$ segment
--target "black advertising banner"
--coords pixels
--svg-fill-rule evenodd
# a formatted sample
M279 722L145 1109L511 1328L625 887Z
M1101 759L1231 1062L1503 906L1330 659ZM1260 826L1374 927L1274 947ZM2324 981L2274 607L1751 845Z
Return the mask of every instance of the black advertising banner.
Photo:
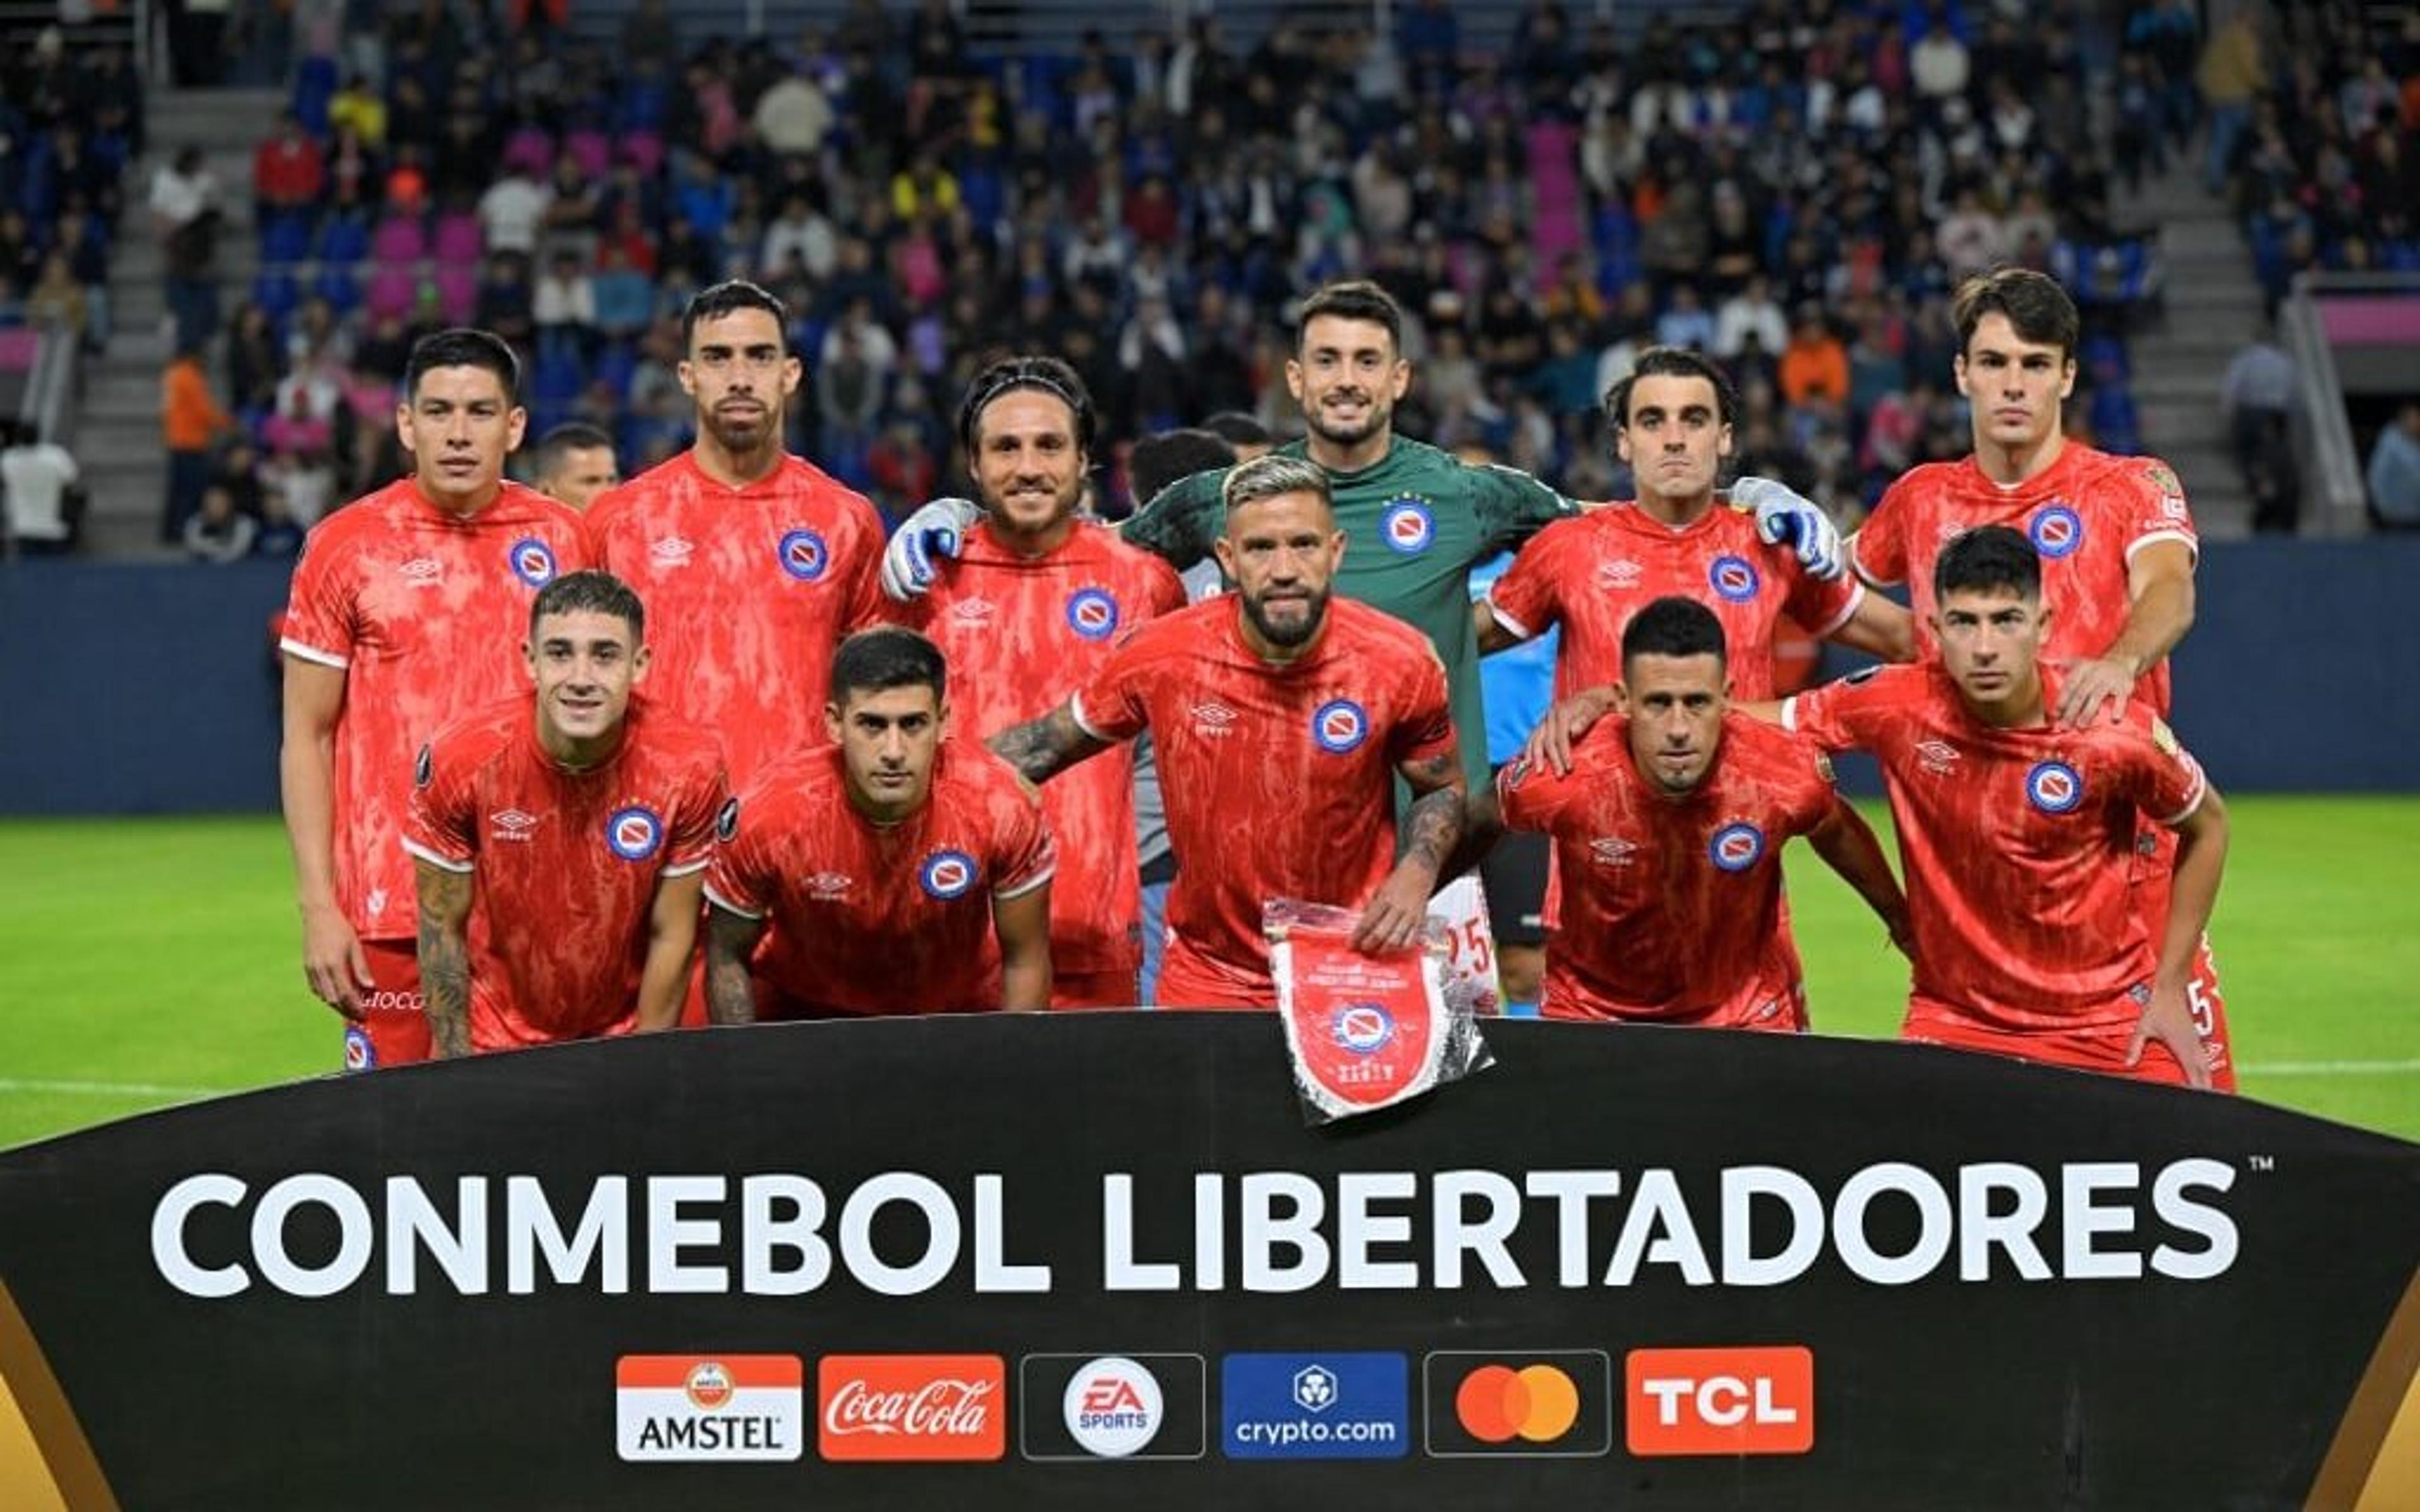
M279 1088L142 1118L0 1155L0 1504L12 1507L1331 1507L2382 1508L2420 1504L2420 1148L2258 1105L1919 1047L1703 1031L1491 1023L1496 1067L1412 1105L1316 1131L1304 1127L1274 1016L1137 1013L781 1026L566 1047Z

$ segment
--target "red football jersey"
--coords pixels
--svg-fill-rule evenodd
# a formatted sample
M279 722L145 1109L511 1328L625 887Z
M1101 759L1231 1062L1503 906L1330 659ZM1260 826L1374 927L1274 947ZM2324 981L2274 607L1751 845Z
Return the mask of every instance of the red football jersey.
M1966 530L1998 523L2024 532L2041 557L2044 604L2054 610L2041 652L2046 660L2075 661L2099 657L2119 637L2131 607L2128 572L2135 552L2157 541L2178 541L2197 551L2197 535L2177 474L2157 457L2115 456L2069 440L2043 473L2012 487L2002 487L1985 475L1972 458L1918 466L1895 482L1852 540L1852 559L1859 574L1879 587L1907 585L1921 643L1931 644L1932 575L1942 547ZM2163 716L2170 709L2170 673L2164 658L2139 680L2138 692Z
M1098 738L1123 742L1149 728L1155 742L1172 849L1183 859L1167 905L1171 949L1182 946L1244 995L1274 1000L1260 912L1264 902L1280 896L1352 908L1365 904L1395 862L1394 772L1404 762L1455 754L1456 738L1442 664L1419 631L1357 601L1331 597L1319 640L1296 661L1280 667L1262 660L1242 640L1240 598L1226 595L1156 620L1120 647L1073 701L1078 723Z
M1011 766L970 739L943 741L926 805L898 825L878 825L850 806L841 749L829 744L766 767L739 797L735 823L723 835L706 887L714 903L769 924L752 971L802 1017L996 1011L1001 1002L1001 959L993 925L993 900L1016 898L1052 880L1055 848L1038 795Z
M1717 503L1687 525L1674 530L1628 501L1550 524L1528 542L1486 596L1496 618L1525 640L1561 626L1556 683L1559 698L1621 679L1621 639L1633 614L1660 596L1676 595L1698 600L1714 612L1723 625L1735 698L1760 701L1775 696L1775 631L1784 618L1793 619L1819 639L1834 633L1854 614L1866 590L1847 575L1828 583L1810 577L1792 552L1768 547L1758 538L1753 512Z
M1104 665L1117 646L1144 624L1186 606L1184 585L1164 560L1122 542L1105 527L1082 522L1058 548L1040 557L1021 557L979 524L925 595L910 604L884 603L884 616L931 638L947 657L953 728L963 736L981 739L1057 708ZM1064 772L1043 787L1043 799L1061 859L1052 903L1053 972L1062 977L1135 970L1139 958L1139 877L1131 751L1123 747Z
M1783 704L1784 723L1830 749L1857 748L1874 752L1883 768L1898 837L1916 949L1909 1028L1934 1012L1975 1019L1997 1028L2067 1033L2132 1032L2155 974L2159 944L2134 896L2157 859L2140 855L2134 840L2144 819L2174 826L2194 812L2207 790L2202 771L2147 704L2130 700L2123 721L2071 731L2051 726L2000 731L1972 717L1947 672L1935 663L1877 669L1799 695ZM2045 699L2055 705L2058 668L2043 666Z
M1702 782L1688 795L1668 796L1638 774L1629 748L1626 720L1603 719L1581 740L1567 776L1516 762L1498 776L1497 794L1505 825L1551 835L1562 882L1562 920L1549 934L1543 1013L1554 1018L1654 1021L1781 1029L1804 1027L1804 987L1781 914L1781 845L1819 825L1835 803L1827 763L1813 744L1734 713L1724 717L1721 747Z
M879 517L864 499L794 455L760 483L734 489L708 478L685 452L598 499L585 518L597 562L634 587L645 606L655 696L682 717L718 733L734 786L745 786L767 764L828 740L824 721L830 663L840 638L873 620L880 598L877 571L885 536Z
M712 733L632 700L620 748L603 764L576 774L558 765L538 742L533 701L523 694L452 726L433 739L418 762L406 850L432 865L474 876L474 899L469 924L472 1043L482 1051L624 1033L633 1028L652 905L659 880L702 872L711 859L716 814L725 798L720 753Z
M346 671L346 695L334 737L334 863L337 903L363 939L410 938L415 933L416 898L411 864L400 844L410 803L414 757L441 728L529 686L523 654L531 601L546 582L590 563L576 513L551 499L509 482L490 506L466 518L438 508L407 478L347 505L314 526L294 571L280 648L288 655Z

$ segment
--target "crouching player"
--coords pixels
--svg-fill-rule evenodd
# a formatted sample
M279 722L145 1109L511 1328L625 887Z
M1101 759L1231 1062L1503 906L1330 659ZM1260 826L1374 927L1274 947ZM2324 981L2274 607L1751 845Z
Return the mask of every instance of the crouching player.
M554 579L534 600L525 656L536 694L490 707L442 731L418 755L405 845L416 864L419 961L435 1057L672 1027L687 987L703 883L724 785L715 737L633 697L647 667L643 607L632 590L609 574L584 570Z
M2070 672L2040 658L2052 610L2042 602L2040 559L2024 533L1996 524L1959 534L1935 560L1930 622L1941 661L1876 671L1799 695L1780 705L1781 722L1828 748L1868 748L1883 764L1910 896L1916 966L1904 1037L2206 1088L2213 1077L2190 999L2195 956L2220 885L2228 834L2223 802L2197 764L2146 704L2128 701L2118 719L2068 728L2055 719ZM2140 854L2134 839L2144 818L2179 834L2173 899L2158 935L2135 903L2159 858Z

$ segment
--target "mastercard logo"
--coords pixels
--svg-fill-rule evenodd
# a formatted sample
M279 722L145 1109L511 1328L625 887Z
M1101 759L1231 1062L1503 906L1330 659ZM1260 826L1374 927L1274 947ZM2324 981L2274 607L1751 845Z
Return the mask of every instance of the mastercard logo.
M1502 1365L1482 1365L1466 1377L1455 1394L1455 1412L1462 1427L1481 1442L1493 1444L1512 1443L1515 1438L1538 1444L1551 1443L1568 1434L1578 1419L1580 1390L1571 1375L1555 1365L1540 1364L1515 1368Z

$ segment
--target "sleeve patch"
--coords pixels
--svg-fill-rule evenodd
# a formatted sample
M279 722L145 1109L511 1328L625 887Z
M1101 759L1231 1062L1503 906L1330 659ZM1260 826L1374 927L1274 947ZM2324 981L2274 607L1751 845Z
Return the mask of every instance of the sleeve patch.
M424 743L417 755L414 767L414 786L424 790L429 787L433 779L433 747Z
M731 843L737 837L741 801L736 795L724 802L718 813L715 822L715 832L718 840L724 843Z

